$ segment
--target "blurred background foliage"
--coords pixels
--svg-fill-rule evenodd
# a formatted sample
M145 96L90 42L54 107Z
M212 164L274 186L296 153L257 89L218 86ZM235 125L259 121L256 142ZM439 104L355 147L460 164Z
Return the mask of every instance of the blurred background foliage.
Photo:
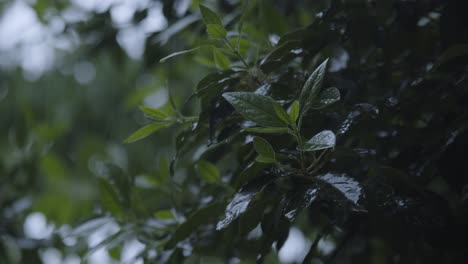
M468 31L467 2L462 0L434 0L414 1L392 0L372 1L238 0L200 1L218 11L234 42L241 22L243 34L236 46L251 66L252 75L239 71L233 74L214 58L209 48L173 58L162 64L158 61L171 53L214 42L206 34L198 7L199 1L182 0L94 1L14 0L0 3L0 263L115 263L254 263L256 259L270 263L329 263L461 263L465 261L468 214L468 185L466 161L468 147ZM319 128L337 131L338 143L330 163L321 171L346 174L353 180L349 192L361 199L358 207L350 205L332 190L307 203L307 184L293 180L272 169L252 165L246 169L244 156L251 148L246 133L239 129L239 119L231 119L232 109L217 106L206 109L203 102L186 102L206 75L215 72L226 73L213 82L229 79L228 89L256 86L257 76L270 96L287 104L302 86L306 75L326 56L331 60L325 83L339 88L343 100L330 109L310 114L304 127L308 136ZM189 124L168 127L134 144L123 144L126 137L148 122L137 106L145 105L173 113L171 102L186 115L217 113L207 125L215 132L204 130L204 140L189 141L191 153L171 167L171 161L184 140L200 130L192 130ZM249 195L249 189L263 188L245 214L222 234L208 224L220 219L233 195ZM201 156L215 164L223 180L214 183L201 179L195 164ZM291 202L300 213L291 223L270 211L281 203L279 196ZM237 135L231 145L212 150L206 142L219 143L233 134ZM288 144L283 137L271 136L276 148ZM281 180L273 187L265 183L265 177ZM284 243L282 251L270 249ZM233 69L242 64L232 61Z

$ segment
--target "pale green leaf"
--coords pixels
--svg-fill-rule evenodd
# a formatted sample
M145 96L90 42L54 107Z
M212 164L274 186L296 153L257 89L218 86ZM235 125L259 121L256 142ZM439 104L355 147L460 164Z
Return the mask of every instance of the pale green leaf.
M163 119L168 117L168 115L164 112L158 109L151 107L145 106L141 106L139 107L142 112L150 117L154 118L155 119Z
M289 116L281 105L277 102L273 102L274 109L277 116L287 125L291 123L289 117Z
M295 100L297 101L294 101L289 110L289 117L292 123L296 123L299 116L299 110L300 108L299 101Z
M223 70L227 70L230 69L231 65L229 58L220 51L218 49L214 48L213 50L213 54L214 60L216 64L219 68Z
M171 123L163 122L159 123L152 123L143 127L139 129L127 138L124 142L127 143L131 143L137 141L146 137L160 129L168 126Z

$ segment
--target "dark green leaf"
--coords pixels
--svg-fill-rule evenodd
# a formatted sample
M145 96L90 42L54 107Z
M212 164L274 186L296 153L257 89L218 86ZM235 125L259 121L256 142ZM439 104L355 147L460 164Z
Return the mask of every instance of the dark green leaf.
M126 143L131 143L137 141L146 137L160 129L166 127L170 125L170 123L162 122L164 123L152 123L141 128L135 132L124 141Z
M344 174L340 174L326 173L328 174L318 176L317 178L322 181L326 182L332 186L345 196L347 199L355 205L358 205L358 202L361 196L361 192L362 188L358 182Z
M196 165L198 174L204 179L209 182L216 182L220 180L220 174L217 168L211 163L207 161L203 160L199 160Z
M299 99L301 110L300 112L303 116L310 107L313 101L317 96L321 88L326 69L328 61L327 59L319 65L313 72L309 77L303 87Z
M317 109L321 109L326 107L340 100L340 93L338 89L334 87L330 87L321 92L318 97L313 103L310 108Z
M227 101L233 105L235 109L239 112L247 119L254 122L260 126L269 127L285 127L286 125L277 115L274 106L273 100L267 96L259 95L253 93L243 92L231 92L227 93L224 93L223 96Z
M298 150L305 151L315 151L324 149L333 148L335 145L336 139L335 135L332 131L326 130L319 133L306 142L303 146L298 146Z

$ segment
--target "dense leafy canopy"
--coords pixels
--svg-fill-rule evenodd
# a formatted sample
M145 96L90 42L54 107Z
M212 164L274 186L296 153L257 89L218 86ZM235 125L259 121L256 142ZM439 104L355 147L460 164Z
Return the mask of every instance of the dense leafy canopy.
M77 47L67 51L57 49L55 67L36 77L27 76L28 66L22 70L11 65L0 72L0 247L0 263L44 263L51 254L100 264L99 252L120 263L328 263L465 263L468 234L468 167L463 165L468 153L468 29L468 1L339 0L155 1L134 8L126 23L117 23L118 3L93 9L63 1L37 1L29 7L44 26L72 11L83 15L81 19L67 19L58 33ZM132 29L142 34L142 54L125 46L124 35ZM156 30L143 29L163 17L167 25ZM10 7L0 2L0 11L6 14Z

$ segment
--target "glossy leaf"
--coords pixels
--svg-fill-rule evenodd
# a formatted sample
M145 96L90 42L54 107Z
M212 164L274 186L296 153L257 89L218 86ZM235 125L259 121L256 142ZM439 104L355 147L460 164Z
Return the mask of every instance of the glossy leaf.
M242 214L247 210L248 206L252 199L255 193L251 192L242 192L235 194L235 195L230 203L226 207L224 219L218 222L216 227L217 231L225 228L229 226L229 224L235 220Z
M131 143L142 139L148 136L162 128L166 127L170 125L171 124L166 122L162 122L160 123L152 123L143 127L139 129L127 138L124 142L127 143Z
M225 70L229 70L231 66L231 63L228 57L225 55L219 50L215 48L213 50L213 54L214 60L216 64L220 69Z
M362 188L358 182L344 174L340 174L326 173L328 174L318 176L317 178L331 185L335 188L341 193L351 202L355 205L357 205L361 195Z
M266 140L260 137L255 137L253 141L254 146L255 150L259 155L256 160L259 162L267 163L271 163L275 162L276 159L274 150L270 143Z
M321 88L326 69L328 61L327 59L319 65L312 73L307 80L302 89L299 97L299 101L301 110L301 115L305 114L312 104L314 99L316 98Z
M198 174L205 180L209 182L216 182L220 180L220 174L216 166L209 162L204 160L199 160L196 166Z
M277 115L274 106L273 100L269 97L246 92L231 92L227 93L224 93L223 96L229 103L233 105L235 109L239 112L247 119L254 122L260 126L269 127L285 127L285 123Z
M305 151L315 151L325 149L332 148L335 146L336 138L335 134L332 131L326 130L319 133L306 142L303 146L298 146L298 150Z
M310 108L317 109L321 109L326 107L340 100L340 93L338 89L334 87L330 87L321 92L318 97L313 103Z

